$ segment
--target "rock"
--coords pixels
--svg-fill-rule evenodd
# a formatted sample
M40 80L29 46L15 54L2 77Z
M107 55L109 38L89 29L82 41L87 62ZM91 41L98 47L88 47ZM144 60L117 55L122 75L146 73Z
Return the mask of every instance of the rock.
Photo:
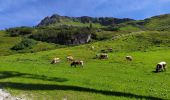
M0 89L0 100L23 100L25 99L15 97L11 95L11 94L7 92L2 89Z

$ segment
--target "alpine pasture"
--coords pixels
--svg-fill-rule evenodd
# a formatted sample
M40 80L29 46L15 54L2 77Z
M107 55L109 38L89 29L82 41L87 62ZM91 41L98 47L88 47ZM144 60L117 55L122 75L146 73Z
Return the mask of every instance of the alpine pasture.
M169 39L166 38L169 37L168 32L147 31L140 34L133 34L119 37L113 40L101 41L83 45L70 47L60 48L46 51L42 51L34 53L17 53L12 55L0 56L0 83L1 87L9 91L12 95L21 97L25 99L42 100L62 100L66 99L71 100L133 100L140 99L153 100L170 99L170 72L169 67L166 72L155 73L155 68L157 63L161 61L166 61L168 68L170 63L170 50ZM70 62L65 58L70 55L77 59L84 60L84 68L78 67L75 68L70 66ZM112 52L108 53L108 59L95 59L95 55L99 53L101 49L105 49L107 48L113 48ZM54 64L50 64L53 57L57 57L61 59L60 63ZM124 58L128 55L130 55L133 57L133 61L128 61ZM90 46L94 46L94 50L91 50ZM154 39L162 41L158 43Z

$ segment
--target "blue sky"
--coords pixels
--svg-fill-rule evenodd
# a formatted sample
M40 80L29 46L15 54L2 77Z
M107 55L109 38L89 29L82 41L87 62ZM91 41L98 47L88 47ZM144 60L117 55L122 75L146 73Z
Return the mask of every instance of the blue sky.
M143 19L149 17L156 15L168 13L170 13L170 0L0 0L0 29L3 29L11 27L22 26L33 26L38 24L44 17L49 16L56 13L57 14L69 16L94 16L96 17L101 16L105 16L123 18Z

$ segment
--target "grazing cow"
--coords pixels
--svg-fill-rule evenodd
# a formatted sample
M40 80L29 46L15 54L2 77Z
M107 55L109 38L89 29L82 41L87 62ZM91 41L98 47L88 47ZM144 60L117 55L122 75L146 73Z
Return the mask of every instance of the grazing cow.
M106 49L109 51L107 52L113 52L113 49L111 48Z
M71 63L71 68L72 66L77 67L75 66L80 65L83 69L84 62L82 60L78 61L80 60L76 60Z
M165 71L166 71L166 64L167 66L166 62L161 62L157 64L156 67L156 72Z
M51 63L51 64L55 64L60 62L60 58L53 58L53 59Z
M131 56L126 56L126 58L125 56L126 60L131 61L133 60L133 57Z
M71 56L68 56L67 59L69 61L73 61L75 59Z
M108 59L108 54L100 54L99 59Z
M113 49L112 48L106 48L108 49L103 49L102 48L101 53L103 53L113 52Z

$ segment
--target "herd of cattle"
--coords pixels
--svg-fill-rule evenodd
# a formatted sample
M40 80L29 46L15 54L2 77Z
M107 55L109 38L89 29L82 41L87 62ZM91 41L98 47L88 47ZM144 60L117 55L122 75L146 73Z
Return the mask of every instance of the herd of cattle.
M83 63L84 64L82 60L74 60L73 56L70 56L66 57L67 61L70 61L72 63L69 65L76 67L77 65L81 65L79 66L83 67ZM52 62L50 63L52 64L56 64L60 62L60 58L53 58Z
M74 56L68 56L66 57L67 61L72 62L70 64L71 68L72 66L76 67L78 65L82 67L82 69L84 64L83 60L76 60L72 57ZM101 50L102 53L101 54L97 54L96 57L96 59L108 59L108 53L107 55L106 50L108 52L112 52L112 48L109 48L105 50ZM157 64L156 67L156 72L166 71L167 66L166 62L161 62ZM51 64L56 64L60 62L60 58L53 58ZM133 57L131 56L125 56L125 59L128 61L132 61L133 59ZM94 47L93 48L94 50Z

